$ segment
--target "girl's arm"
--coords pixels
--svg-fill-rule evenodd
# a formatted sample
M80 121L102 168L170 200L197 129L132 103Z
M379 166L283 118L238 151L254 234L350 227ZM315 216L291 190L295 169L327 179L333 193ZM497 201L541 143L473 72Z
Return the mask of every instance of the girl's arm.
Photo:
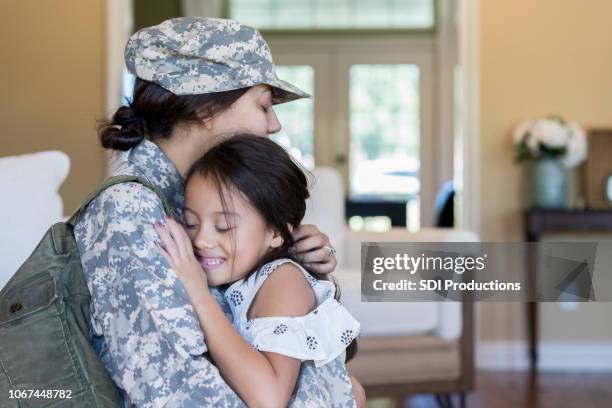
M183 282L196 311L211 354L222 375L248 406L286 406L291 396L299 373L300 360L270 352L259 352L247 343L231 324L208 289L205 273L195 258L189 239L183 229L174 220L166 220L171 236L165 228L158 226L158 231L165 245L165 249L159 249ZM314 294L300 271L292 264L285 264L276 269L265 281L255 297L249 312L250 317L283 316L303 316L315 308Z
M206 337L209 350L223 376L242 398L248 406L266 406L275 407L286 406L295 387L301 363L296 359L271 352L259 352L248 344L229 322L209 291L205 290L197 297L192 300L201 325ZM251 307L253 317L280 316L301 316L312 310L315 302L313 292L299 270L292 265L286 264L279 267L266 280L260 289Z
M365 390L360 382L352 375L348 375L352 386L353 395L354 395L357 408L366 408L366 395Z

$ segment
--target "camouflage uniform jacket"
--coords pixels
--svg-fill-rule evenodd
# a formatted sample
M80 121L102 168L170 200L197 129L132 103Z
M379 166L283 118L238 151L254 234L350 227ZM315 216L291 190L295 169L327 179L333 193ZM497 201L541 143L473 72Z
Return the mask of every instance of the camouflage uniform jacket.
M117 386L123 390L124 397L139 407L162 407L241 406L241 401L221 377L218 371L203 355L207 350L197 317L180 280L154 247L157 235L152 224L164 217L163 205L155 193L138 183L123 183L107 189L90 204L75 227L75 235L89 289L92 295L91 316L94 344L102 360ZM173 164L154 143L145 140L129 152L126 159L113 174L120 175L135 175L144 177L163 192L174 208L177 216L181 217L184 200L184 184L181 176Z
M92 295L91 314L93 343L106 368L121 391L127 406L131 403L139 407L235 407L245 405L222 378L216 367L205 357L207 349L197 316L178 277L153 246L158 236L153 226L154 222L161 220L164 214L163 205L155 193L138 183L123 183L105 190L88 207L75 227L75 235L89 289ZM339 360L317 369L311 361L303 363L290 406L299 407L355 406L343 359ZM184 183L180 174L172 163L153 142L145 140L127 153L126 160L114 171L114 175L135 175L144 177L163 192L174 208L177 217L181 220L184 201ZM331 400L328 391L340 387L347 398L342 404ZM228 314L229 308L221 293L214 292L220 304Z

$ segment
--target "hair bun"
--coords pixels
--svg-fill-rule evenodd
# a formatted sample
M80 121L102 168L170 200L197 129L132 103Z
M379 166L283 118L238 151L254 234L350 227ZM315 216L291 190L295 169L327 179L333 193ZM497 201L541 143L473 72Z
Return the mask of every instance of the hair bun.
M133 109L127 106L121 106L113 116L112 120L102 125L99 130L99 134L102 146L106 148L125 151L134 147L144 140L146 133L146 121L136 115Z

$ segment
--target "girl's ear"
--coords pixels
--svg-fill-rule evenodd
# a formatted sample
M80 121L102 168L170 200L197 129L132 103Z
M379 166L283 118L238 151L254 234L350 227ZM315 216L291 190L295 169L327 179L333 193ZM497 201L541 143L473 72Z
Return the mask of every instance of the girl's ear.
M284 242L284 240L282 236L279 232L275 230L273 233L272 238L270 242L270 247L273 248L277 248L281 247Z
M281 234L278 231L274 230L273 235L273 237L270 245L272 248L276 248L280 247L284 243L284 239L283 239ZM293 226L289 223L288 222L287 226L290 233L293 233Z

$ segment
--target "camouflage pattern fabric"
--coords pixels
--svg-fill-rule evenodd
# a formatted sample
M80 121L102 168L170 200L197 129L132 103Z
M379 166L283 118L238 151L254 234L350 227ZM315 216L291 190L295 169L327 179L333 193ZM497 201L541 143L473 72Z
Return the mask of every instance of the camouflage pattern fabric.
M257 30L232 20L192 17L182 17L167 20L158 25L141 29L130 37L125 48L125 60L129 72L142 79L153 82L178 95L189 95L225 91L261 84L271 85L273 92L273 103L277 104L310 96L298 88L277 77L269 46Z
M93 342L100 357L115 383L121 390L127 407L132 403L139 407L238 407L245 406L232 389L225 383L217 369L206 357L207 348L195 312L188 299L187 293L173 270L155 249L154 242L158 239L153 223L162 219L164 212L162 203L154 193L138 183L123 183L107 189L88 206L74 230L88 287L92 296L91 315ZM182 178L172 163L153 142L145 140L127 153L127 159L115 170L114 175L137 175L145 178L163 192L175 209L177 217L181 220L184 201L184 187ZM333 403L327 390L339 387L346 389L346 372L344 361L339 360L319 368L310 362L303 363L290 407L315 407L342 406ZM221 293L214 292L220 305L228 315L230 310ZM347 397L347 406L354 406L353 399Z

